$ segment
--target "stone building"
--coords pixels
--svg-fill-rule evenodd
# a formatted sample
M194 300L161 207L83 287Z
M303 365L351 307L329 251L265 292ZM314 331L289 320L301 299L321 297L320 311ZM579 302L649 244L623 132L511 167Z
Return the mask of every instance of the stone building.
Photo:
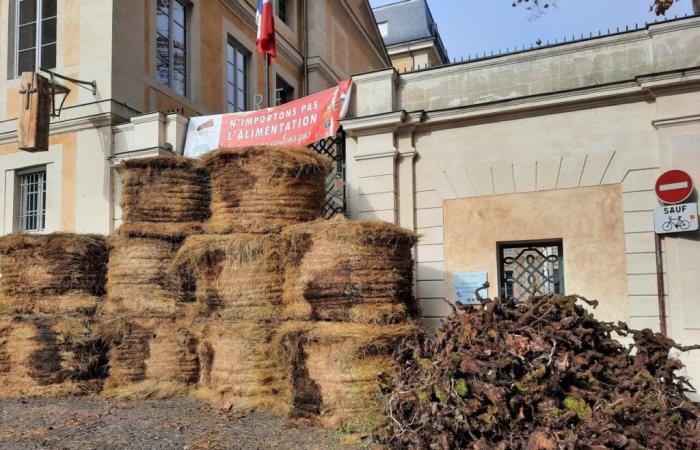
M535 291L575 293L602 301L596 313L601 319L626 321L636 328L660 328L653 208L659 206L654 191L655 180L666 168L684 169L700 183L700 16L654 24L637 30L496 57L406 73L388 69L354 76L356 85L351 118L346 119L348 207L351 218L385 220L416 231L421 236L416 251L416 289L426 321L434 325L451 310L444 301L453 302L462 276L483 276L491 283L487 295L522 295ZM700 276L700 233L669 234L663 241L664 297L669 335L688 344L700 343ZM690 373L700 381L700 353L684 355Z
M443 43L436 23L426 0L402 0L397 2L374 8L374 14L393 66L400 72L443 65L449 63L448 55Z
M111 233L115 227L115 201L113 164L121 158L166 153L181 146L188 116L256 109L256 94L264 94L265 63L256 50L255 0L0 0L0 185L0 235L16 231ZM391 66L367 0L275 0L278 58L269 71L271 102L284 102L327 88L357 73ZM19 73L41 67L78 80L95 81L96 93L56 78L70 89L60 116L51 123L50 152L30 154L17 149L17 118L21 103Z

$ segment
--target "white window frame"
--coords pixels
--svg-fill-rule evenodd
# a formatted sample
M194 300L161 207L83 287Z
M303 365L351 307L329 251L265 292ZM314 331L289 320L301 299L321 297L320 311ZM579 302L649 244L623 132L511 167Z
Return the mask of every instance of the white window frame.
M248 89L250 84L249 79L250 52L244 46L240 44L232 37L228 36L226 46L225 65L226 69L225 74L226 102L226 108L227 112L240 112L248 110ZM244 85L242 89L238 86L237 77L238 71L236 54L241 54L244 59ZM238 93L239 89L243 91L244 105L238 105ZM233 67L233 83L229 82L228 77L228 69L231 64ZM233 48L233 65L228 58L229 48ZM233 86L233 98L229 98L229 86Z
M43 233L46 229L46 200L48 196L47 187L47 170L46 166L40 166L16 171L18 203L19 208L17 217L18 221L19 229L21 233ZM35 215L40 223L37 228L27 229L27 218L30 217L27 206L28 194L25 190L26 184L23 183L24 178L35 174L43 174L43 178L38 181L40 187L37 193L36 207L32 211L39 211Z
M294 97L295 87L290 83L285 80L281 75L277 74L275 82L275 106L280 106L285 103L281 103L280 98L280 93L286 91L287 89L291 90L291 98L287 99L287 103L293 101ZM278 86L280 81L286 86L279 88Z
M156 21L155 28L156 43L155 41L156 63L156 79L159 83L168 87L174 92L184 97L188 97L188 91L190 83L189 76L189 54L190 50L189 39L189 15L191 8L191 3L186 0L170 0L168 11L168 78L167 82L163 82L159 77L158 72L158 26L157 22L158 18L158 4L155 2L155 19ZM174 19L173 6L174 2L180 3L184 10L184 23L180 24L184 30L184 55L185 59L184 66L184 84L182 93L173 87L174 75L174 41L173 37Z
M35 61L34 68L36 72L41 66L41 59L43 47L42 41L43 23L44 19L56 18L56 26L58 26L58 2L57 7L56 16L47 17L43 17L43 4L44 0L31 0L36 2L35 33ZM14 21L13 26L14 40L13 57L12 59L13 65L12 69L14 77L20 77L19 68L20 22L20 2L23 0L10 0L13 2L14 14ZM56 41L54 41L55 61L58 54L57 48L58 36L58 28L56 34ZM49 69L55 68L53 67L45 67Z

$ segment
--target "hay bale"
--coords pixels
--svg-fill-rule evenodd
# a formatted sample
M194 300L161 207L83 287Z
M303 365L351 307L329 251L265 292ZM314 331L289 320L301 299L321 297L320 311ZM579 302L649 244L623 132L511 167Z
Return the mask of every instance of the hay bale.
M284 240L279 235L236 234L232 235L202 235L189 237L178 253L173 265L178 273L183 274L185 280L194 278L196 287L195 296L207 315L225 320L268 321L279 319L284 279L282 266L286 248Z
M104 294L104 284L108 254L107 242L102 236L56 233L47 235L25 234L14 234L0 237L0 270L2 277L0 284L0 292L7 299L17 296L40 298L59 296L73 292L78 292L98 296Z
M328 221L324 220L288 227L282 234L291 243L284 290L285 313L298 317L310 316L312 320L347 321L362 323L398 323L418 314L418 308L412 294L412 272L413 264L411 250L417 237L408 231L384 222L351 221L339 217Z
M120 317L115 319L105 320L99 325L98 333L109 346L109 375L105 383L104 395L123 399L140 398L165 398L185 394L199 379L198 341L188 324L176 319L160 318L145 319L130 317Z
M381 386L382 378L391 374L393 366L392 353L404 338L411 336L418 328L416 324L388 325L358 324L323 322L288 322L281 325L275 336L273 343L276 359L285 362L293 388L293 415L312 417L317 416L323 425L335 427L343 426L347 429L357 431L367 431L383 421Z
M70 292L63 295L39 297L31 295L7 295L0 292L0 314L12 315L17 314L55 314L92 316L103 298L80 292Z
M98 392L104 374L105 358L105 346L90 332L90 324L86 319L47 315L18 315L13 317L5 316L0 319L0 397L47 396L64 396Z
M180 246L178 242L148 238L132 238L118 237L114 239L108 267L107 296L102 308L104 314L136 314L154 316L167 316L183 313L183 301L189 300L189 288L181 278L172 273L170 269L172 262Z
M261 410L287 415L291 408L291 388L288 377L280 363L273 358L272 340L275 330L274 325L251 322L235 322L215 321L207 324L203 333L200 357L202 368L200 383L196 395L224 408L233 408L246 411Z
M330 170L330 161L311 150L303 148L250 147L237 149L222 149L206 155L201 162L211 171L211 220L204 226L208 233L222 234L240 232L262 233L277 230L282 226L316 219L321 216L325 197L325 178Z
M209 181L207 171L196 166L194 161L183 157L152 157L126 160L117 168L123 176L121 205L123 213L123 223L118 232L124 236L181 239L190 234L201 232L201 223L209 217Z

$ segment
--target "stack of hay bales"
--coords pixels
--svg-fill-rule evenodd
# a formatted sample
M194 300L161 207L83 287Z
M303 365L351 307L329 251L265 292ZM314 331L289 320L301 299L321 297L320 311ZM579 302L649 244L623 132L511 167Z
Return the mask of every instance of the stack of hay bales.
M291 389L290 378L281 362L274 358L272 345L274 334L283 319L281 315L287 245L279 231L285 226L319 218L323 210L325 178L330 168L326 159L305 148L253 148L219 150L206 156L202 162L211 172L212 218L204 227L210 234L190 237L182 247L174 264L176 271L187 279L192 275L196 280L196 293L202 338L200 359L202 372L198 394L219 405L249 410L262 409L287 414L291 408Z
M170 265L187 235L202 233L202 223L209 217L209 188L207 172L189 159L178 157L152 157L125 161L119 169L123 178L122 200L123 222L113 243L109 263L106 300L101 312L100 334L109 344L110 371L105 386L105 394L121 397L163 397L186 392L198 378L197 340L186 320L188 304L191 295L188 281L170 274Z
M7 397L43 395L48 396L88 393L99 389L105 363L104 344L91 333L92 317L104 293L104 282L108 253L106 240L100 237L65 234L39 235L14 234L0 238L0 357L0 396Z

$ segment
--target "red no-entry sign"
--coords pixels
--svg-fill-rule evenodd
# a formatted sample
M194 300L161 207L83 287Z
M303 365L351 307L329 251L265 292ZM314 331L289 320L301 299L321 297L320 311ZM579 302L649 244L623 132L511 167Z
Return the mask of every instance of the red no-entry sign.
M661 202L669 204L676 204L685 201L691 194L694 188L692 178L685 172L681 170L669 170L661 175L658 179L655 186L656 195Z

